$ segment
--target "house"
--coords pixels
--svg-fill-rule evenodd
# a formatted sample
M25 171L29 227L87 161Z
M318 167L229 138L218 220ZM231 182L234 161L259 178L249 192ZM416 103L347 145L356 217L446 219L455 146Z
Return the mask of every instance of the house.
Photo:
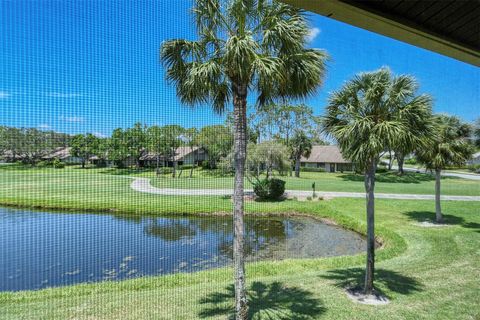
M47 161L52 161L56 159L57 159L67 164L78 164L82 162L82 160L80 157L76 157L71 155L71 148L69 147L62 147L55 149L53 152L49 153L42 157L42 160Z
M318 146L313 146L309 157L302 157L300 162L302 167L309 168L316 168L323 169L327 172L346 171L353 171L354 167L352 162L344 158L338 146L326 146L320 145Z
M467 161L467 165L475 165L480 164L480 152L478 152L474 154L473 155L471 159Z
M148 153L144 155L140 158L142 165L146 167L155 167L157 162L157 157L160 164L161 167L165 161L167 166L172 167L174 161L179 165L186 165L199 164L208 159L208 155L205 149L197 146L190 147L188 146L182 146L177 148L175 154L174 159L169 159L162 156L158 156L154 153Z

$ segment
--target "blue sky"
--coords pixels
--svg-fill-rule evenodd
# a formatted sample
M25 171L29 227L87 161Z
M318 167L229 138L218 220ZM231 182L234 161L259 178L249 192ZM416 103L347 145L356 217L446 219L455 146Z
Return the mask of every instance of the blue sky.
M215 114L206 106L194 110L180 104L176 97L174 88L165 82L163 68L159 62L158 51L162 41L173 38L195 39L195 31L189 13L191 0L133 1L27 1L18 0L0 2L0 125L41 128L70 133L92 132L101 135L109 135L114 128L131 126L137 120L149 125L175 123L188 127L222 123L223 118ZM422 91L431 94L435 99L435 111L456 114L469 122L480 115L480 72L479 68L311 13L312 40L310 46L327 50L331 56L324 85L316 95L306 101L320 115L323 111L328 94L356 73L388 66L396 73L408 73L418 77Z

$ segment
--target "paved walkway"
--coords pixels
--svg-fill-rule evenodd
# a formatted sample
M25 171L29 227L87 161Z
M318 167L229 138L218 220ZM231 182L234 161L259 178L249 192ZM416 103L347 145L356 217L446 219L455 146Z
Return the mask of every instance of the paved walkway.
M136 191L146 193L164 195L179 195L186 196L190 195L195 196L228 196L232 195L232 190L224 189L184 189L162 188L156 188L150 184L150 179L146 178L137 178L131 183L131 188ZM434 195L402 194L397 194L375 193L375 197L381 199L393 199L416 200L434 200ZM329 192L315 191L318 196L333 198L364 198L366 193L348 192ZM445 195L440 198L443 200L466 201L480 201L480 196L453 196ZM286 196L291 197L307 197L312 195L312 191L290 190L286 190ZM245 190L245 194L252 194L254 190Z
M456 172L442 171L441 175L444 176L456 177L465 179L472 180L480 181L480 174L473 174ZM417 168L408 167L404 167L405 172L406 171L415 172L419 171L420 173L429 174L431 174L429 172L425 172L424 168L417 169ZM392 166L392 169L396 170L399 167L395 166Z

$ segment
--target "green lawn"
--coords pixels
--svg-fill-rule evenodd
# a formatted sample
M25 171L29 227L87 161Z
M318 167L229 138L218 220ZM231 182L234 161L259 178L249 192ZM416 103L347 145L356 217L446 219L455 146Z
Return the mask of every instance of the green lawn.
M480 250L480 203L456 202L444 202L444 211L451 226L442 229L422 228L415 225L416 221L434 217L433 204L428 201L379 200L377 204L377 231L385 241L385 248L378 251L376 287L392 300L388 306L374 307L352 303L344 294L343 287L361 282L364 257L360 255L351 257L254 263L247 265L248 285L250 289L251 312L255 319L478 319L480 315ZM223 268L191 274L181 274L159 277L148 277L132 280L72 286L30 292L0 293L0 314L2 319L225 319L231 312L231 269ZM364 202L359 199L337 199L324 202L306 202L288 201L276 203L247 203L246 209L250 213L282 213L295 212L330 218L359 231L364 230ZM198 209L208 214L232 206L228 199L199 197L196 206L184 206L183 199L175 198L180 207L172 213L191 213ZM158 201L152 201L151 213L164 212L162 204L171 205L170 200L161 196ZM136 204L137 208L150 203L146 201ZM103 198L98 193L96 199ZM154 208L154 202L160 207Z
M377 288L392 300L388 306L374 307L352 303L343 292L345 286L361 283L364 255L334 258L252 263L247 268L253 319L479 319L480 313L480 202L463 202L443 201L443 207L449 227L440 229L418 227L415 222L434 218L434 203L429 201L377 200L376 224L378 233L385 245L377 254ZM0 294L0 319L226 319L231 311L231 269L224 268L197 273L143 278L125 281L80 285L36 291ZM138 193L130 189L130 171L113 171L109 169L24 169L12 166L2 166L0 170L0 204L30 207L52 208L79 211L84 210L120 214L124 212L140 214L210 214L231 212L231 200L224 197L170 197ZM247 214L306 214L331 219L351 229L361 232L365 232L364 203L363 199L335 199L330 201L300 202L292 200L271 203L247 201L246 208ZM309 174L302 179L287 178L292 181L311 183L306 177L330 179L332 187L357 188L361 182L344 180L340 174ZM460 179L445 179L460 195L465 183L470 183L470 189L478 189L477 185ZM424 186L431 181L416 183L379 183L379 190L385 192L380 187L394 185L397 189ZM153 176L152 172L141 172L139 176ZM201 178L183 179L198 182Z
M278 178L286 180L286 189L291 190L311 190L312 184L315 181L317 191L364 192L364 187L363 176L350 173L332 173L302 172L300 178L286 176ZM382 193L434 194L434 188L435 180L433 176L409 172L403 176L399 176L394 172L388 173L377 173L376 191ZM174 179L169 176L162 176L158 178L153 174L143 176L152 177L151 183L155 186L160 188L205 189L226 189L233 188L233 177L214 177L207 175L201 170L196 170L192 179L188 178L188 172L184 172L182 177ZM452 177L442 177L442 194L447 195L469 195L476 196L480 195L480 182ZM246 188L252 188L251 184L246 179Z

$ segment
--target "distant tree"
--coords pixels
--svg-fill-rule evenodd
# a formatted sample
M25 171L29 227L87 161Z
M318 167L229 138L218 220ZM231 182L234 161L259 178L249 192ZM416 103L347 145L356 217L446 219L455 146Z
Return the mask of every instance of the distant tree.
M194 152L194 148L196 145L196 140L199 132L197 128L191 127L193 128L186 129L184 132L183 137L183 141L190 149L193 159L193 163L191 167L190 174L190 178L192 178L194 169L196 165L196 152Z
M42 157L50 153L55 149L50 142L48 134L34 128L27 128L22 130L23 134L21 138L20 152L22 155L25 162L32 164L34 164L41 160Z
M392 92L389 93L391 101L391 112L396 117L399 122L405 123L409 126L410 130L406 131L404 137L398 135L393 145L387 146L387 149L395 151L395 157L397 160L399 174L404 174L404 162L405 156L415 151L419 147L423 145L409 144L411 132L423 135L416 138L425 140L430 138L433 134L432 115L432 98L427 94L417 95L419 86L416 79L410 75L401 75L392 79L391 88ZM390 158L390 164L392 159Z
M301 157L303 156L309 158L312 148L312 140L305 133L301 131L297 131L293 137L291 141L290 147L291 153L295 163L295 177L300 177L300 171Z
M247 167L250 174L258 180L261 173L265 172L267 180L275 168L281 174L287 170L289 166L289 152L287 147L279 142L271 141L264 141L257 144L251 143L248 146Z
M477 148L480 148L480 118L478 118L475 122L473 126L474 130L473 129L474 142Z
M146 127L140 123L135 123L132 128L127 128L124 133L124 136L126 140L126 146L128 150L128 154L135 159L136 167L138 170L141 165L140 160L145 152L147 145Z
M117 167L125 167L125 161L130 155L125 131L121 128L117 128L112 132L112 136L109 140L108 153L109 158L114 162Z
M164 160L167 155L168 151L167 140L165 136L165 131L161 127L157 126L152 126L148 128L146 133L147 137L147 150L151 153L155 155L156 161L156 175L160 174L159 170L160 164L160 159L163 158ZM165 167L165 162L162 166Z
M384 151L386 146L396 145L400 140L406 144L421 146L427 143L419 137L423 137L424 133L422 128L411 127L406 118L396 116L394 104L397 99L397 94L394 89L395 78L388 69L383 68L373 72L361 73L350 80L338 91L331 94L327 108L326 115L323 120L323 127L326 132L337 141L343 155L355 163L356 167L364 171L365 179L366 203L367 221L367 258L364 293L371 294L373 290L375 251L374 218L374 198L375 174L380 155ZM413 104L411 108L424 107Z
M165 156L172 161L173 167L172 177L175 178L176 174L177 167L176 154L177 149L183 144L182 137L186 129L178 125L167 125L162 128L162 133L164 141L165 151Z
M309 141L311 145L315 139L320 143L324 142L320 138L320 118L314 115L312 108L303 104L297 105L293 105L287 104L284 100L284 103L278 105L272 104L265 107L258 111L256 115L260 118L259 122L262 128L262 132L266 133L266 137L274 138L283 143L291 150L293 168L297 165L294 151L298 152L302 146L294 146L292 139L295 136L300 136ZM300 172L296 170L296 177Z
M81 134L75 135L70 143L71 150L70 152L72 156L77 157L81 159L81 164L82 168L85 168L86 162L94 155L98 154L98 150L100 143L99 138L90 133L85 134Z
M442 170L449 166L462 165L472 156L474 150L472 145L466 140L470 137L471 131L469 126L458 118L453 116L443 115L437 115L435 118L435 127L436 135L432 136L427 147L418 149L417 154L417 159L429 169L435 171L436 182L435 185L435 197L436 221L440 224L443 220L443 216L441 210L441 203L440 199L441 191L441 174Z
M229 128L225 126L221 125L212 125L203 127L199 132L196 139L196 143L205 149L208 153L209 163L212 168L216 168L218 162L222 157L226 157L232 149L233 143L233 135Z

